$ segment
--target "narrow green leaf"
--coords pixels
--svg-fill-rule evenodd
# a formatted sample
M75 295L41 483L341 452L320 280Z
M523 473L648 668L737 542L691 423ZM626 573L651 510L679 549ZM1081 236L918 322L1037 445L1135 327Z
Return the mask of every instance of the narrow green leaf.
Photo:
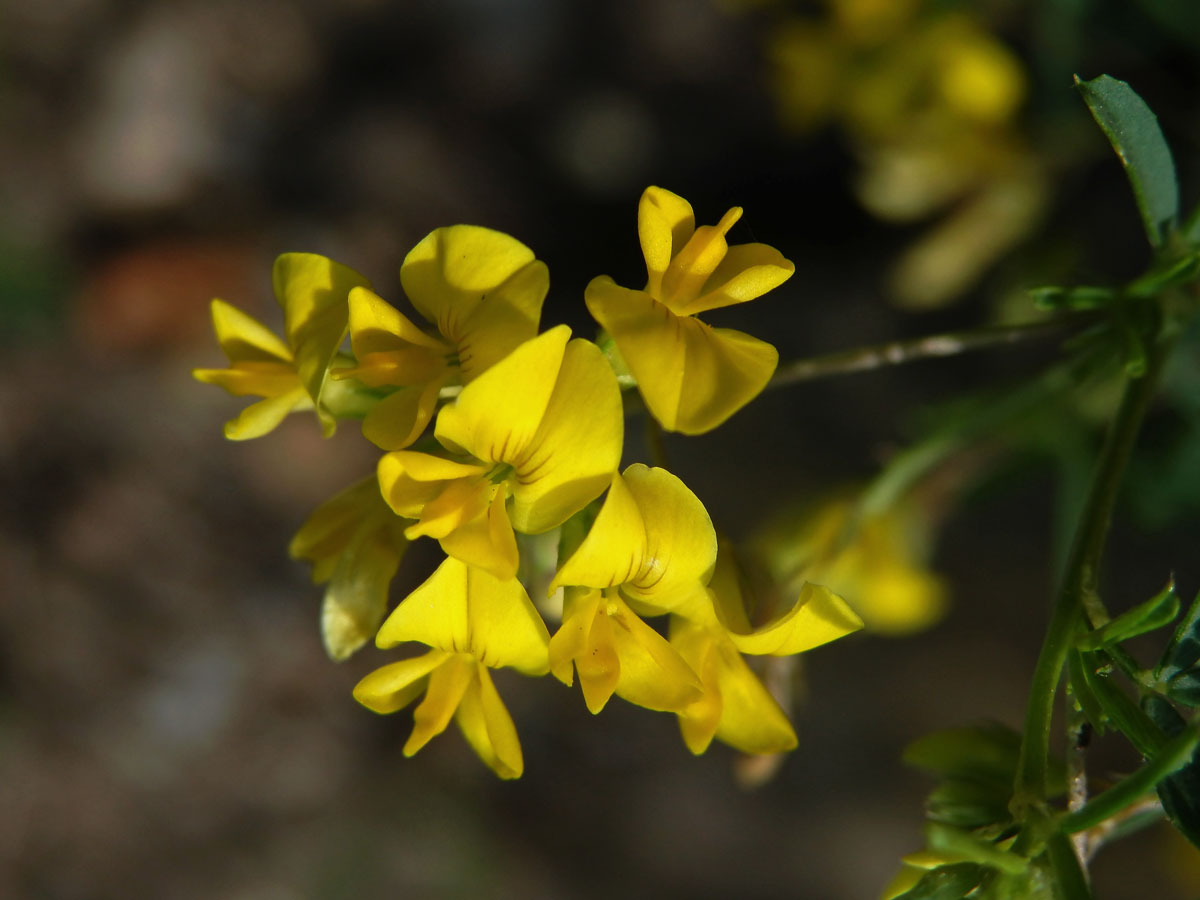
M949 857L992 867L1007 874L1021 874L1028 868L1029 862L1026 858L1000 848L991 842L979 838L964 830L944 825L930 824L926 830L927 847L932 851L944 854Z
M1191 758L1200 742L1200 731L1193 727L1173 737L1144 766L1109 789L1091 800L1081 808L1063 818L1060 826L1066 834L1072 834L1095 826L1119 813L1151 792L1165 779L1184 766Z
M1155 678L1162 682L1168 681L1181 671L1192 668L1200 659L1200 594L1198 594L1185 616L1179 623L1155 671Z
M1172 578L1163 590L1149 600L1136 606L1115 618L1102 627L1085 634L1076 642L1080 650L1095 650L1118 643L1167 625L1174 621L1179 613L1179 601Z
M1069 685L1072 695L1089 723L1095 728L1097 733L1103 735L1107 730L1108 718L1092 689L1082 667L1082 655L1076 650L1069 652L1067 661Z
M1159 248L1165 244L1167 235L1174 226L1178 210L1178 190L1173 160L1154 113L1129 85L1106 74L1089 81L1082 81L1076 76L1075 83L1097 122L1106 135L1121 161L1129 178L1147 235L1152 247Z
M1126 287L1126 296L1139 299L1154 297L1168 289L1193 280L1200 271L1200 253L1192 253L1166 265L1153 267L1147 272L1130 283Z
M1157 753L1165 741L1164 735L1147 714L1140 709L1123 691L1114 684L1107 673L1108 669L1099 653L1094 650L1080 653L1079 674L1103 710L1109 723L1127 737L1143 757L1150 757Z
M982 866L972 863L957 863L932 869L910 890L898 896L893 900L962 900L983 882L987 870Z
M1116 301L1119 295L1117 291L1111 288L1094 286L1061 287L1057 286L1043 286L1029 289L1035 307L1046 310L1085 310L1102 308Z
M1200 707L1200 669L1195 668L1175 674L1169 681L1167 687L1167 696L1172 700L1192 708Z
M1194 754L1191 761L1158 784L1157 791L1164 812L1175 828L1196 846L1200 848L1200 762ZM1186 722L1168 701L1156 694L1143 698L1143 707L1149 718L1166 734L1174 740L1188 733Z

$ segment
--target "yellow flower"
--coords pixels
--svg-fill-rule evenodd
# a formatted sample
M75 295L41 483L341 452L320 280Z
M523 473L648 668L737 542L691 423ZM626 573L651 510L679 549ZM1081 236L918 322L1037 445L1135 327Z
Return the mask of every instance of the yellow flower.
M731 554L723 547L710 586L708 603L696 602L680 610L671 620L670 643L698 674L703 685L703 695L678 712L682 736L694 754L704 753L714 736L746 753L766 754L783 752L796 747L796 736L786 714L745 662L741 654L785 656L801 653L860 629L863 623L840 598L823 587L805 583L794 604L781 615L756 629L751 625Z
M441 409L434 435L452 453L467 455L464 462L411 451L393 451L379 460L378 475L384 498L397 514L419 520L405 531L408 537L436 537L448 554L506 579L516 575L518 559L513 529L536 535L560 524L605 490L619 462L624 437L621 401L616 379L598 347L584 340L569 341L570 328L559 326L522 345L463 388L454 403Z
M665 470L634 464L622 476L614 474L609 493L587 536L551 582L551 590L565 586L563 623L549 644L551 672L569 686L575 665L588 708L597 714L614 693L637 705L656 710L679 710L699 696L698 678L661 635L642 621L633 607L647 614L658 614L702 599L716 556L715 532L704 506L680 480Z
M376 478L372 475L336 495L316 509L292 540L288 553L295 559L307 559L313 563L313 583L328 583L322 605L321 630L327 652L335 661L347 658L374 636L387 610L388 589L409 542L403 535L404 524L383 501Z
M661 188L649 186L641 197L638 214L638 232L649 275L645 290L623 289L606 276L597 277L586 287L585 300L594 318L607 330L627 364L651 413L668 430L697 435L716 427L757 395L770 379L779 358L776 349L769 344L733 329L713 328L694 317L697 313L754 299L787 280L795 270L793 264L772 248L759 243L728 246L725 235L742 214L740 207L731 208L716 226L695 227L692 208L685 199Z
M548 632L522 586L514 579L500 580L450 557L392 612L379 631L375 643L384 650L406 641L417 641L433 648L424 655L383 666L362 679L354 689L355 699L377 713L391 713L403 708L423 693L425 698L414 711L414 728L402 752L411 757L454 718L468 742L484 762L503 778L518 778L523 772L523 758L515 727L490 677L489 668L510 667L530 676L547 673Z
M458 225L432 231L406 257L400 269L401 284L414 307L437 328L437 334L427 333L369 289L357 287L349 296L349 328L357 366L334 372L335 378L355 377L370 387L396 386L401 388L378 402L365 414L362 433L383 450L403 449L419 437L432 417L441 388L456 382L467 383L536 334L541 308L550 283L547 269L526 246L507 235L480 226Z
M943 581L926 567L928 525L916 507L899 504L882 513L856 519L853 500L837 499L825 502L799 522L780 522L770 527L757 539L758 551L778 582L795 585L805 580L822 584L844 597L865 622L868 630L887 635L904 635L925 629L940 619L946 608L946 591Z
M292 411L315 408L326 437L334 432L335 419L321 404L329 366L343 339L347 325L347 297L352 288L369 284L365 278L355 271L317 254L289 253L276 258L272 277L275 295L284 312L286 344L255 319L220 300L212 301L212 312L217 338L231 365L226 369L194 369L193 376L202 382L216 384L238 396L248 395L264 397L225 425L225 437L234 440L254 438L270 432Z

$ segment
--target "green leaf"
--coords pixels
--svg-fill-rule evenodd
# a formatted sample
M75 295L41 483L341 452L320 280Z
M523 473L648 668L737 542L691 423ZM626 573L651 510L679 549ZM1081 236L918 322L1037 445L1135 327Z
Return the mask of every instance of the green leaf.
M1200 759L1194 754L1188 763L1158 784L1157 791L1164 812L1177 830L1196 846L1200 848ZM1143 699L1143 707L1149 718L1170 737L1174 740L1187 733L1187 724L1169 702L1157 695L1151 695Z
M984 867L973 863L957 863L932 869L910 890L898 896L893 900L962 900L983 882L988 870Z
M973 829L1011 821L1009 806L1011 791L1011 774L1006 783L1002 781L982 782L964 779L952 779L942 782L929 794L925 805L927 817L934 822L966 829Z
M1192 668L1200 659L1200 594L1198 594L1187 613L1178 625L1155 671L1155 678L1161 682L1167 682L1180 672Z
M1111 668L1097 651L1079 652L1079 661L1076 670L1085 685L1102 709L1107 720L1118 730L1127 737L1144 758L1156 754L1165 741L1162 731L1123 691L1114 684L1108 674Z
M1200 739L1200 731L1192 727L1174 736L1139 770L1092 799L1081 808L1063 818L1061 828L1065 833L1072 834L1095 826L1118 814L1148 794L1185 765L1192 758Z
M1192 281L1200 271L1200 254L1192 253L1165 265L1157 265L1127 285L1125 290L1126 296L1139 299L1155 297L1168 289Z
M1007 874L1021 874L1027 870L1029 862L1026 858L998 847L994 843L979 838L961 829L939 824L930 824L926 830L927 847L931 850L951 858L959 858L963 860L989 866Z
M1167 696L1174 701L1193 708L1200 707L1200 669L1195 668L1178 673L1170 679L1167 685Z
M940 731L919 738L904 749L902 758L907 765L945 777L964 778L979 781L1011 781L1020 747L1020 736L1008 727L997 723L984 723L977 726Z
M1178 190L1174 166L1170 151L1158 125L1157 118L1143 100L1126 83L1105 75L1089 81L1082 81L1076 76L1075 83L1097 122L1108 138L1126 170L1150 244L1156 248L1162 247L1174 225L1178 210Z
M1163 590L1149 600L1123 613L1100 628L1084 634L1076 643L1081 650L1095 650L1110 646L1167 625L1174 621L1179 613L1179 601L1172 578Z
M1029 289L1034 304L1037 308L1047 310L1086 310L1102 308L1116 301L1119 295L1115 289L1096 286L1080 286L1072 287L1044 286Z

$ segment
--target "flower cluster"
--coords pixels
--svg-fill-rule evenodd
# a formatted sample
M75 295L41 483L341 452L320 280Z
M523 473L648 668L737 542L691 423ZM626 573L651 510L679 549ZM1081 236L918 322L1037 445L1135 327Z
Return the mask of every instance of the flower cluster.
M887 221L913 222L940 217L940 221L903 253L890 276L890 290L898 302L918 309L942 305L964 293L984 271L1037 224L1048 191L1047 176L1022 131L1018 117L1027 92L1027 75L1017 54L987 26L986 13L967 4L947 4L926 0L826 0L818 4L792 4L804 11L781 16L766 48L781 123L797 132L810 132L831 123L841 129L859 162L855 191L869 212Z
M364 276L318 255L286 253L275 264L274 287L286 321L284 339L221 300L213 301L214 326L230 366L194 374L235 394L262 397L225 427L232 440L261 436L294 411L313 410L328 435L339 419L360 419L363 435L384 452L374 474L319 506L291 543L291 554L312 562L314 582L326 583L321 629L329 655L343 660L373 638L380 649L415 643L428 649L384 665L360 681L353 696L376 713L392 713L418 701L404 754L412 755L454 721L483 761L503 778L519 777L524 767L516 729L489 671L506 667L534 676L551 673L569 686L577 675L587 707L596 714L614 694L631 703L677 715L687 747L700 754L715 737L752 754L789 750L797 741L786 715L746 662L745 655L793 655L862 627L859 618L829 589L805 583L784 610L761 623L743 601L736 570L700 500L668 470L636 463L621 470L625 411L614 360L630 372L649 412L667 429L694 435L716 427L760 393L778 360L774 347L740 332L710 327L695 314L757 297L788 279L794 268L779 252L762 244L727 245L726 235L742 213L732 208L717 225L696 227L688 202L654 186L642 195L637 224L649 276L644 290L630 290L601 275L587 286L586 305L607 332L608 354L562 325L538 332L541 308L549 287L548 269L518 240L479 226L437 228L407 255L400 270L400 285L426 326L416 323L372 291ZM522 581L521 536L559 529L560 554L548 587L562 599L561 621L552 630ZM436 539L447 557L427 580L389 612L388 590L409 541Z

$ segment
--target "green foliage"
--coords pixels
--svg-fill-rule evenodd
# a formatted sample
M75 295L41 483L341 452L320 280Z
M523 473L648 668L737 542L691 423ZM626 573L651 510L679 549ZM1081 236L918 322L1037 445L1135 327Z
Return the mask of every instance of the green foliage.
M1076 77L1076 85L1100 127L1108 138L1126 170L1149 241L1154 248L1164 247L1168 235L1174 227L1178 209L1178 189L1172 156L1159 127L1156 116L1129 85L1106 74L1090 81L1083 81Z
M895 898L895 900L963 900L984 882L989 871L984 867L973 863L965 862L939 867L930 871L911 889Z
M1179 614L1179 601L1176 594L1173 579L1163 590L1152 598L1120 615L1103 626L1084 635L1076 643L1081 650L1095 650L1105 648L1172 623Z
M1176 829L1194 845L1200 848L1200 760L1193 749L1188 762L1157 784L1157 794L1167 816ZM1146 698L1143 702L1147 714L1164 732L1173 737L1173 742L1192 736L1191 746L1195 746L1195 726L1188 729L1185 721L1166 699L1153 695Z

